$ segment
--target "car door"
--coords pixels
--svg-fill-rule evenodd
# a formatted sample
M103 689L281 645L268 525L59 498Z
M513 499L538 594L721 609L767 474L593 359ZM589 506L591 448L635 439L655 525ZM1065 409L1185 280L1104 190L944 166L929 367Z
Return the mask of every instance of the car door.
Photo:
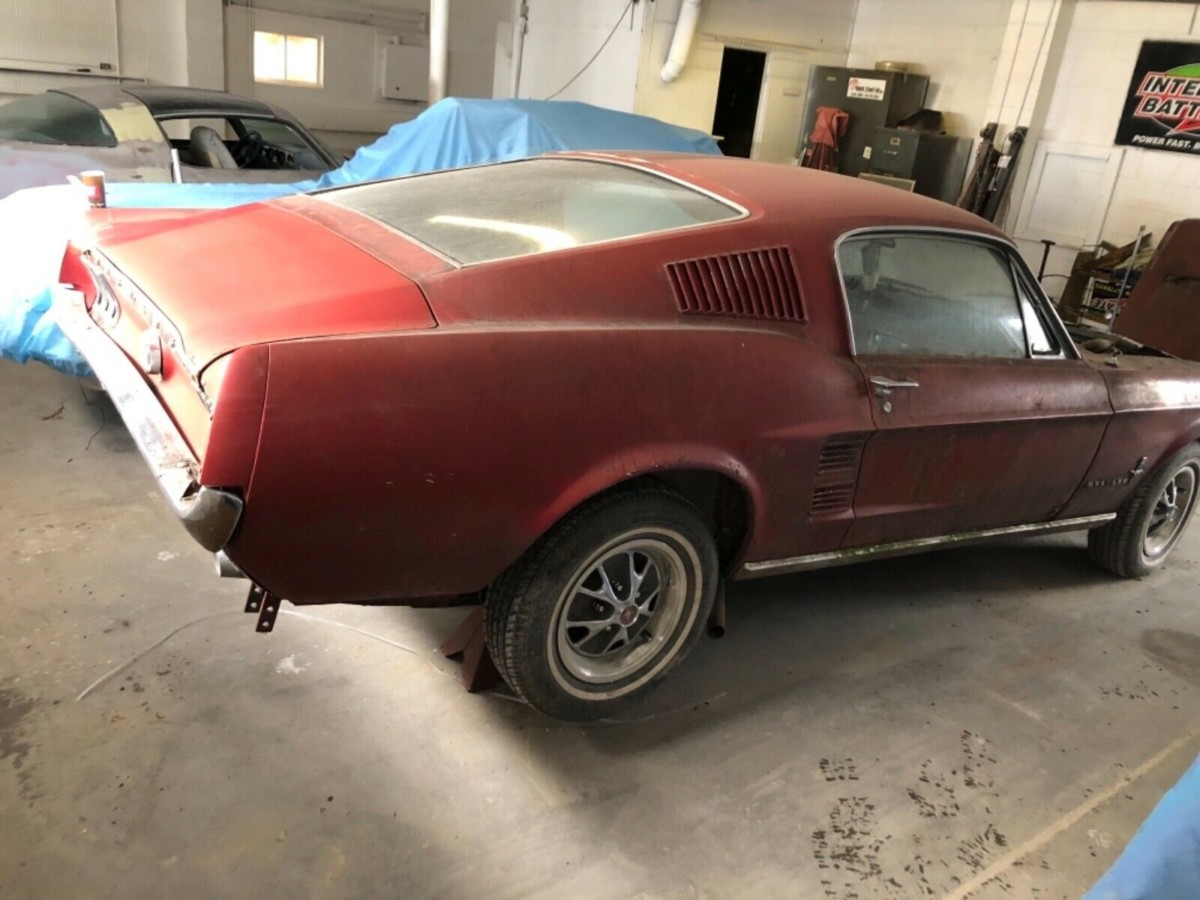
M1083 362L1022 264L1003 243L965 234L928 231L874 231L851 234L839 242L837 255L853 337L855 360L866 382L876 430L864 449L854 501L854 521L842 546L856 547L1044 521L1055 516L1080 484L1096 452L1112 411L1102 377Z

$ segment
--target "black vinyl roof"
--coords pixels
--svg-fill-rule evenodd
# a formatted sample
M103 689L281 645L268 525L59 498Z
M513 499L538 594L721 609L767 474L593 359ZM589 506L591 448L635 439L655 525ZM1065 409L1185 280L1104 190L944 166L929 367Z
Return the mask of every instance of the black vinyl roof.
M125 85L120 86L122 90L142 102L154 117L195 114L235 114L265 116L273 116L275 111L265 104L255 100L219 91L195 88L153 85Z

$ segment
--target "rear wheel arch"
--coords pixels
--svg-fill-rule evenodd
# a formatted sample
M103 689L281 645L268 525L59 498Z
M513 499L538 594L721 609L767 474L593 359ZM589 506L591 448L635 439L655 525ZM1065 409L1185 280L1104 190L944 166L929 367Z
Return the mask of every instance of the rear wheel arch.
M538 529L539 540L574 512L604 497L649 486L664 487L695 507L710 527L716 539L722 573L727 575L740 559L753 534L757 516L762 509L761 492L757 484L748 477L738 478L727 469L703 464L682 464L677 466L649 469L617 479L611 479L600 487L569 492L560 498L544 527Z

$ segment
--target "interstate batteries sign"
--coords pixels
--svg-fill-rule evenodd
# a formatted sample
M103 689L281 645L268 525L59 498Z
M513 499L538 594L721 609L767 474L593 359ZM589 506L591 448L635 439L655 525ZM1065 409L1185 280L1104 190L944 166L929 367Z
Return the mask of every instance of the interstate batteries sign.
M1189 153L1200 154L1200 43L1160 41L1144 41L1138 57L1115 140L1116 144Z

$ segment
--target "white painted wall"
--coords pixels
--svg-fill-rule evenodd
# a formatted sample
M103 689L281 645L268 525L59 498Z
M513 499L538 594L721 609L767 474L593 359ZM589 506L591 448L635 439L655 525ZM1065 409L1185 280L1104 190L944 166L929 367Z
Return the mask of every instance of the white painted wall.
M1089 2L1077 8L1064 52L1063 64L1052 95L1042 139L1102 146L1112 145L1131 75L1143 39L1200 39L1200 18L1196 14L1198 6L1155 2ZM1182 217L1200 215L1200 157L1126 146L1102 234L1108 240L1119 245L1133 239L1141 223L1161 238L1170 222Z
M287 6L307 14L263 8L266 4L257 1L252 8L231 5L225 8L225 61L228 90L285 107L336 149L349 153L387 131L394 124L412 119L424 109L426 104L383 99L380 95L380 49L393 35L405 43L428 46L427 17L428 3L421 0L394 0L389 4L375 2L356 13L354 4L300 0ZM451 4L449 71L450 96L491 96L496 23L511 11L508 0L458 0ZM252 71L252 42L255 29L322 37L324 44L324 87L318 88L254 83Z
M841 65L845 63L856 0L705 0L698 31L687 66L678 80L665 85L659 75L673 35L681 0L642 0L626 11L627 0L528 0L530 15L519 96L544 99L565 85L587 62L612 31L611 40L594 63L558 99L578 100L609 108L642 114L707 132L711 132L723 50L725 45L765 51L768 55L754 154L759 159L790 161L798 139L809 70L815 64ZM493 84L497 96L507 96L511 69L511 33L516 4L514 0L496 32L497 55Z
M708 132L712 127L724 46L764 51L768 56L753 152L754 158L785 163L793 157L799 136L809 73L812 65L845 65L857 0L706 0L702 9L698 32L687 67L677 81L664 85L659 75L673 35L681 0L655 0L651 19L646 23L639 69L634 111Z
M627 112L633 112L644 18L649 3L639 2L626 9L629 0L527 0L529 9L519 96L523 98L545 99L559 90L580 71L611 34L611 38L593 64L568 88L558 95L558 100L573 100ZM509 96L511 65L510 33L516 8L510 4L497 43L500 48L494 74L495 96Z
M19 49L21 59L33 61L57 59L61 54L58 35L71 29L70 16L97 23L92 58L80 62L114 62L121 76L161 83L221 88L224 84L224 61L222 51L221 0L73 0L69 3L25 3L11 12L22 17L23 31L39 36ZM0 102L18 96L92 80L88 78L8 70L0 72Z
M1078 163L1058 166L1054 184L1049 184L1040 198L1031 190L1014 196L1009 225L1027 259L1035 263L1042 248L1035 235L1023 232L1018 223L1028 222L1033 203L1044 218L1078 221L1086 213L1081 204L1095 211L1097 230L1087 241L1100 237L1117 245L1131 242L1142 224L1160 240L1171 221L1200 214L1200 157L1112 144L1140 45L1144 39L1200 40L1200 6L1192 4L1091 0L1065 5L1066 0L1015 0L1014 18L1030 3L1024 47L1016 53L1014 75L1002 105L997 96L1005 92L999 78L993 92L993 110L1007 122L1030 122L1032 99L1026 100L1021 111L1021 97L1044 95L1046 110L1038 138L1038 147L1078 152ZM1045 22L1056 15L1069 17L1060 64L1036 50ZM1088 179L1099 157L1112 157L1113 184L1096 191L1094 178ZM1059 246L1052 254L1047 272L1068 272L1077 248ZM1051 198L1044 193L1071 183L1086 184L1087 191L1061 189ZM1063 279L1054 279L1045 285L1051 294L1060 292ZM1030 147L1021 163L1027 167L1032 164L1037 148Z
M912 64L911 70L931 77L925 106L944 112L945 131L956 136L974 138L987 121L988 105L1013 0L859 0L848 56L848 66L872 68L878 61L897 60Z

